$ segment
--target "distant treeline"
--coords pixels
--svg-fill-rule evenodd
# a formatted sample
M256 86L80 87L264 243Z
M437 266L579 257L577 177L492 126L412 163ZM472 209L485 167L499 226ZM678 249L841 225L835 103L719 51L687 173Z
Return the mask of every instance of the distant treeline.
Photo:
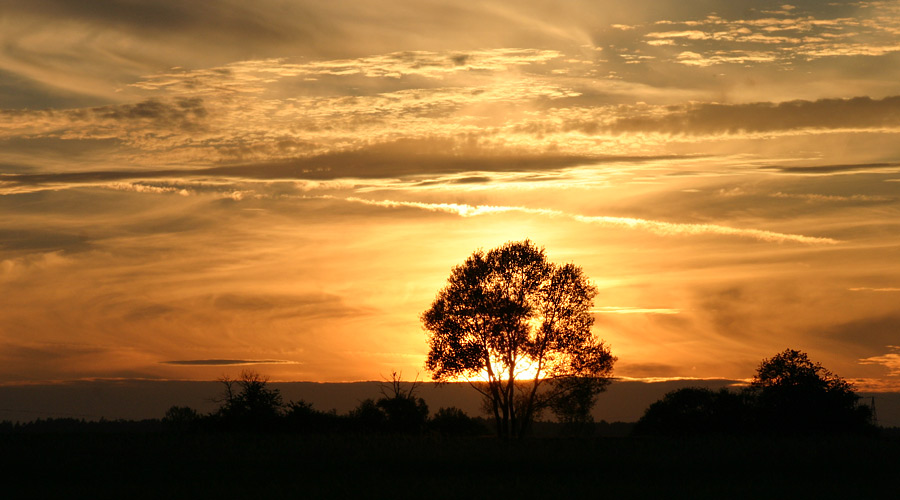
M611 423L580 419L557 422L536 421L529 434L541 436L611 436L642 435L685 436L706 434L733 435L754 435L897 434L897 429L879 429L875 423L873 408L859 403L860 399L849 383L810 360L805 353L789 349L762 363L748 388L713 390L691 386L670 392L649 407L637 423ZM163 418L137 421L115 420L86 421L69 418L41 419L26 423L0 422L0 433L91 432L169 432L178 433L221 432L337 434L408 434L450 436L480 436L494 433L494 420L471 416L456 407L441 408L432 414L424 400L416 396L417 382L401 382L397 374L381 386L381 397L365 399L346 414L319 410L304 400L284 402L279 390L271 387L265 378L254 372L244 372L239 379L221 378L223 391L212 400L220 405L215 411L204 415L186 405L168 408Z
M0 433L69 433L73 432L96 433L163 432L181 433L220 432L339 434L424 434L450 436L485 436L493 433L490 419L470 416L457 407L444 407L431 414L426 402L415 395L417 383L401 383L397 377L382 386L381 397L365 399L349 412L339 415L336 410L322 411L304 400L284 402L278 389L271 388L266 379L253 372L246 372L237 380L222 378L223 392L213 399L220 405L217 410L204 415L187 406L170 406L163 418L139 420L105 420L93 421L71 418L38 419L30 422L0 422ZM631 431L634 423L600 421L575 426L557 422L536 422L532 434L542 436L627 436Z
M788 349L762 362L749 386L739 390L723 389L717 392L705 388L689 387L670 392L649 407L635 427L635 433L660 435L743 434L799 435L806 434L864 434L876 432L873 407L862 404L850 383L809 359L804 352Z
M304 400L284 402L278 389L271 388L266 379L253 372L245 372L238 380L222 378L223 392L212 399L220 404L218 409L208 414L202 414L188 406L174 406L169 408L162 419L89 421L70 418L40 419L25 423L0 422L0 433L83 432L113 433L118 432L280 432L325 434L338 433L431 433L454 435L476 435L489 433L485 419L471 417L457 407L441 408L431 416L425 400L415 397L416 383L406 388L397 380L384 387L380 398L362 400L356 408L345 414L338 414L335 410L320 411Z

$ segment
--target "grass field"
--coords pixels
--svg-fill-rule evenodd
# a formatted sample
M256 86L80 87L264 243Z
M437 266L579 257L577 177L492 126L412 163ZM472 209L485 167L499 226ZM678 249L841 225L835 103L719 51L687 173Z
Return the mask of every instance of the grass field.
M445 439L431 436L353 436L133 433L43 433L0 435L0 464L6 477L3 498L403 498L433 499L454 498L556 498L573 495L584 498L887 498L882 495L895 490L896 475L900 459L900 440L885 438L734 438L662 439L652 438L534 439L506 444L492 438Z

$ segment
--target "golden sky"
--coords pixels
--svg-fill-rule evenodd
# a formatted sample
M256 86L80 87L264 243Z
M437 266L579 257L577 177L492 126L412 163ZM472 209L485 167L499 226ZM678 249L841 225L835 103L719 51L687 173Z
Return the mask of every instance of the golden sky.
M473 251L528 237L545 248L551 261L580 264L598 287L595 330L619 357L616 376L638 378L701 377L748 378L762 358L792 347L868 389L900 387L900 1L824 2L613 0L451 2L418 0L384 2L275 0L242 2L11 0L0 11L0 383L101 378L210 379L251 366L277 380L378 380L395 369L409 375L422 371L427 347L419 319L449 275Z

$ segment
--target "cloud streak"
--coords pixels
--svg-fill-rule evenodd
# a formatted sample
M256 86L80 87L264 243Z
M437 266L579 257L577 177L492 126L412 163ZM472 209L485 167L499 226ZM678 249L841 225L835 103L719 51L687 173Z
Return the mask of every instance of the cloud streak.
M889 345L887 346L892 352L882 355L859 359L859 363L865 365L879 365L888 369L888 376L900 376L900 354L898 354L900 347L893 345Z
M346 201L387 208L412 208L435 212L451 213L463 217L471 217L512 212L563 218L594 225L644 230L660 236L693 236L708 235L731 236L754 239L759 241L779 243L796 243L820 245L834 245L840 241L830 238L790 234L754 229L744 229L712 224L675 223L635 218L600 216L589 216L567 213L560 210L511 206L474 205L450 203L431 203L385 200L371 200L355 197L347 197Z
M863 96L846 99L822 99L814 101L799 100L779 103L763 102L744 104L720 104L708 103L692 104L659 116L640 116L616 119L608 129L615 133L654 132L670 134L731 134L785 131L807 129L849 129L894 128L900 127L900 96L893 96L877 99Z
M129 187L127 180L170 179L195 178L206 181L210 179L293 180L327 181L341 179L389 179L408 176L431 176L472 172L546 172L581 166L626 163L638 164L681 158L676 156L605 155L548 153L532 153L516 151L501 152L479 147L466 147L451 139L432 138L423 140L399 140L346 151L263 162L232 164L198 168L109 170L8 174L0 173L0 193L21 192L31 186L45 186L55 188L80 185L94 185L112 182L110 188L140 190L141 182Z
M762 167L762 169L775 171L792 174L799 174L820 175L861 172L879 172L877 171L891 172L900 171L900 163L861 163L857 164L814 165L806 166L768 166Z
M651 308L629 307L605 306L589 311L595 314L652 314L673 315L680 314L682 310L669 308Z
M248 359L200 359L196 360L183 360L163 361L159 363L163 364L185 366L234 366L257 365L271 365L298 364L298 362L285 360L278 360L264 359L260 360Z

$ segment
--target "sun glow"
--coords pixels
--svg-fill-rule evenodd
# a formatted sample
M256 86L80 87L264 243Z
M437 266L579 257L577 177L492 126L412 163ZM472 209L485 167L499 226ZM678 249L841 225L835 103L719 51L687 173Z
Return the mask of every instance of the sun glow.
M513 371L513 379L518 382L526 382L535 380L537 378L541 380L547 378L546 366L540 370L540 377L538 373L538 365L529 359L522 359L517 362ZM468 377L459 377L451 381L455 382L486 383L492 380L486 368L476 375ZM493 380L501 383L505 383L509 381L509 372L507 368L505 371L500 363L497 363L492 366Z

